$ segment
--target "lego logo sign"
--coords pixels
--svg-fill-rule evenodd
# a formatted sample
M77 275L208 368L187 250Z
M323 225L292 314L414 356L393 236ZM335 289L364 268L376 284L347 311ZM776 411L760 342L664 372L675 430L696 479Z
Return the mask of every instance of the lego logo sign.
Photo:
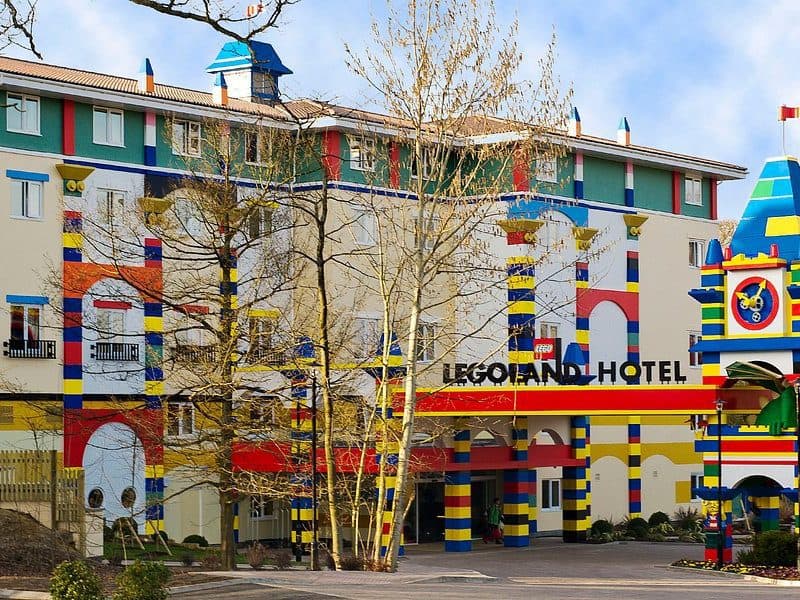
M542 338L536 340L534 344L534 360L555 360L555 338Z

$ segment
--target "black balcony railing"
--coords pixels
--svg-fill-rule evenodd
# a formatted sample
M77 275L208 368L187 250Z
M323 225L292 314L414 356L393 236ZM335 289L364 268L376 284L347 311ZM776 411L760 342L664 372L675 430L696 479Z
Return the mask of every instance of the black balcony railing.
M101 361L125 361L132 362L139 361L139 344L133 343L97 342L90 347L93 351L92 358Z
M246 354L247 362L251 364L258 363L271 366L281 366L287 364L289 357L285 351L272 349L267 347L260 347L256 346L249 349Z
M3 355L12 358L52 359L56 359L56 342L53 340L19 340L14 339L3 342L4 349Z
M176 362L186 363L190 362L211 363L216 360L216 347L213 345L202 345L180 344L173 349L173 357Z

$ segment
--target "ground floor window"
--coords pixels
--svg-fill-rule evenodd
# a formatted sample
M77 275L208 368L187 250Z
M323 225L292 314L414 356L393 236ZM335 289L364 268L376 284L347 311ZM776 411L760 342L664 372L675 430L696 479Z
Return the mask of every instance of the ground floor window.
M541 510L559 510L561 507L561 481L558 479L543 479L540 484Z
M704 477L702 473L692 473L690 482L691 496L691 500L700 500L701 498L695 493L695 489L698 488L704 487Z
M250 501L250 515L252 519L270 519L275 517L275 504L273 500L265 496L251 496Z

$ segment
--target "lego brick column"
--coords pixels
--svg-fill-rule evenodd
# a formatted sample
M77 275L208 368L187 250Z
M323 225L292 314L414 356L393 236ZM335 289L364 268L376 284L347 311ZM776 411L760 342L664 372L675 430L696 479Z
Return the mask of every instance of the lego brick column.
M516 374L518 378L524 379L534 362L535 316L535 269L532 257L522 256L516 256L507 258L508 339L508 354L509 372Z
M447 473L445 479L445 552L466 552L472 550L471 535L472 524L471 515L471 471L452 471ZM465 420L457 419L455 424L456 430L454 434L453 461L457 464L470 464L470 430Z
M145 111L144 118L144 164L147 166L155 166L157 163L156 145L157 133L156 129L157 125L156 113L152 111Z
M538 500L537 496L538 492L538 480L537 469L529 469L528 477L529 489L529 512L528 516L529 520L529 534L534 536L538 531Z
M571 543L578 542L585 542L587 538L588 508L587 495L587 475L586 462L581 466L564 467L562 481L563 541ZM579 460L586 459L587 455L586 443L587 433L587 418L582 416L570 417L572 439L571 446L574 458Z
M632 207L634 206L634 169L632 160L628 159L625 164L625 181L624 200L625 206Z
M591 509L591 451L590 428L590 417L582 417L586 420L584 425L585 433L585 442L584 446L585 462L586 500L586 531L590 531L592 522Z
M68 280L67 270L65 270L63 289L63 409L82 409L83 373L82 364L83 360L82 351L83 344L82 331L82 290L74 288L74 283ZM82 216L80 212L72 211L64 211L63 232L63 260L65 264L81 263L83 242L82 229Z
M292 460L294 471L290 479L294 493L291 502L291 514L292 528L294 532L294 543L298 545L309 544L313 541L312 523L313 517L313 505L311 495L311 480L307 468L309 464L312 430L311 411L307 404L307 390L308 378L306 373L300 370L296 370L285 373L291 378L291 394L295 405L290 409L292 450Z
M522 422L525 426L514 425L511 430L512 438L511 460L519 463L520 467L504 470L503 514L504 518L504 546L509 547L524 547L530 544L529 531L529 518L528 479L529 469L527 465L528 459L528 441L527 418L523 418Z
M628 418L627 432L628 452L628 514L629 518L641 517L641 417L632 417Z
M701 289L706 292L700 299L702 303L701 314L701 334L703 339L707 340L720 339L724 334L725 305L723 300L724 284L724 272L722 268L722 255L719 243L712 239L710 244L707 259L701 269ZM720 352L703 352L702 357L702 377L704 383L712 384L724 382L725 377L721 370Z
M769 497L761 497L757 499L757 505L760 510L760 520L762 531L778 530L780 527L780 496L771 496Z
M626 291L631 294L635 294L636 298L636 303L638 306L639 282L639 262L638 241L630 241L629 239L628 244L633 245L638 249L634 250L628 250L626 256L627 260L626 271ZM627 324L627 361L637 364L640 362L639 341L639 321L630 319ZM640 377L628 379L628 385L638 385L640 382Z
M575 339L585 357L585 374L589 375L590 369L589 358L590 348L589 350L590 330L588 312L586 316L576 316L576 330ZM576 261L576 276L575 280L576 290L576 296L582 294L584 290L588 290L589 284L589 266L588 262L582 261Z
M385 419L380 419L378 427L379 433L377 445L376 461L379 465L383 455L386 454L385 500L381 538L381 547L380 552L381 556L385 556L390 540L393 504L395 496L396 477L395 473L398 460L398 440L400 420L395 417L393 409L389 407L386 411ZM401 544L399 550L399 556L404 555L403 535L401 531ZM378 418L382 416L382 409L377 407ZM391 388L400 384L390 384L390 396Z
M574 159L574 173L573 177L574 181L574 198L579 200L584 198L584 157L582 152L575 152Z

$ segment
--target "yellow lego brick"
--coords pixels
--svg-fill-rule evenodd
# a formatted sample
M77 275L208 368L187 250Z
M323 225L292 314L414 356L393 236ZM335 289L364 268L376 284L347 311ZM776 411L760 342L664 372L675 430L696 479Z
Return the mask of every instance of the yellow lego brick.
M145 381L144 390L146 395L154 395L159 396L164 394L164 381Z
M508 277L506 282L507 288L516 290L521 289L534 289L535 285L535 277L531 276L514 275Z
M508 350L508 362L512 364L526 364L534 362L534 351L516 351Z
M63 247L70 248L79 249L83 247L83 235L80 233L63 233Z
M260 318L277 319L280 315L280 311L277 309L266 309L252 308L247 312L250 317Z
M163 332L163 317L153 316L145 316L144 319L144 328L146 332Z
M504 534L508 536L512 536L519 537L517 536L527 537L529 534L529 524L515 525L506 524L504 530Z
M675 481L675 504L683 503L691 502L691 485L689 481Z
M641 467L629 467L628 469L628 473L629 479L641 479Z
M468 527L464 529L445 529L445 540L450 541L467 541L471 539L471 531Z
M152 535L164 530L164 520L147 520L145 523L145 533L148 535Z
M526 503L515 504L511 503L507 503L503 505L503 513L510 515L527 515L528 513L529 505Z
M506 259L506 264L509 266L519 264L534 264L534 258L529 256L513 256Z
M471 493L471 484L446 484L445 487L445 495L448 497L469 497Z
M535 312L535 302L531 301L513 301L508 303L508 314L528 314L533 315Z
M145 465L145 478L163 478L164 474L164 465Z
M445 517L454 519L471 518L471 507L445 507Z
M589 330L576 330L575 337L576 343L581 344L589 344Z
M83 393L83 381L75 379L65 379L63 382L63 390L64 394L71 395L79 395Z
M639 283L637 282L627 282L626 285L626 292L633 293L638 293L639 291Z
M800 234L800 216L794 215L776 216L768 217L766 225L765 236L770 237L792 235L796 235Z

